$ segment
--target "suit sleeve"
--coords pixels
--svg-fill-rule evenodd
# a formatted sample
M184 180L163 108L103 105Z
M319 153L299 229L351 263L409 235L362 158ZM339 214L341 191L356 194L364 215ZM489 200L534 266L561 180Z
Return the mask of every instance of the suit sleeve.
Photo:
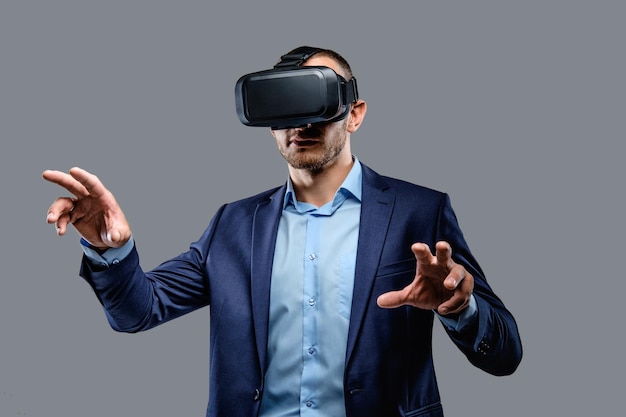
M470 251L461 231L455 214L451 206L449 196L445 195L439 211L437 240L444 240L451 244L454 261L463 265L474 278L474 295L478 309L478 316L476 322L459 332L446 328L446 331L452 340L466 356L472 364L493 375L507 375L513 373L520 363L522 356L522 346L516 321L500 299L492 290L485 278L483 272Z
M141 268L136 247L120 262L107 268L99 267L84 257L82 262L80 274L92 287L104 309L108 320L112 328L121 332L134 332L143 331L205 306L209 304L210 290L205 265L215 228L224 206L218 212L199 240L191 245L188 251L163 263L153 270L145 272Z

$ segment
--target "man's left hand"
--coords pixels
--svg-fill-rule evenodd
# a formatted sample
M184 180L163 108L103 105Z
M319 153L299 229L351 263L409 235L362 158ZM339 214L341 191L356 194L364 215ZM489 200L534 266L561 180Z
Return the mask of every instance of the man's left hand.
M436 244L436 254L433 256L428 245L423 243L414 243L411 248L417 260L416 274L414 281L402 290L383 293L377 300L378 305L383 308L394 308L407 305L419 308L436 310L440 315L446 315L459 313L469 305L471 295L473 291L474 283L472 275L461 265L454 262L451 257L452 249L447 242L441 241Z

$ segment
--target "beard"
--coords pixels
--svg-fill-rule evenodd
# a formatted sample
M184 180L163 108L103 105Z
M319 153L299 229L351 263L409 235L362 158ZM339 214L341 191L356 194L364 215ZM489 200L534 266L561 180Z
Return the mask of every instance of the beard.
M324 136L322 144L321 154L318 149L314 152L309 149L299 149L295 150L289 149L289 146L279 146L279 151L288 164L294 168L308 171L315 175L321 173L329 164L337 159L345 147L347 136L347 118L339 129L327 132L328 136ZM298 136L305 138L309 137L314 138L322 136L322 131L315 126L310 127L312 128L303 129Z

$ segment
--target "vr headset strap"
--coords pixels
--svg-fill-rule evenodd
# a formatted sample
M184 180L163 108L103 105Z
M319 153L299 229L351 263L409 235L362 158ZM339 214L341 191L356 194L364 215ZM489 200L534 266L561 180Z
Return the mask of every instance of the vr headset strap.
M274 66L274 68L294 67L298 67L309 58L313 55L323 50L324 49L312 47L304 46L296 49L291 53L281 56L279 63Z

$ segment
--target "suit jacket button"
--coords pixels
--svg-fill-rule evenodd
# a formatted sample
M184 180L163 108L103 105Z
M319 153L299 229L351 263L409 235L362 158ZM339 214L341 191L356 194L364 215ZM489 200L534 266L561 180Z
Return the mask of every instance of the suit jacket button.
M254 397L254 401L256 401L260 400L261 396L261 391L257 388L256 390L255 388Z

